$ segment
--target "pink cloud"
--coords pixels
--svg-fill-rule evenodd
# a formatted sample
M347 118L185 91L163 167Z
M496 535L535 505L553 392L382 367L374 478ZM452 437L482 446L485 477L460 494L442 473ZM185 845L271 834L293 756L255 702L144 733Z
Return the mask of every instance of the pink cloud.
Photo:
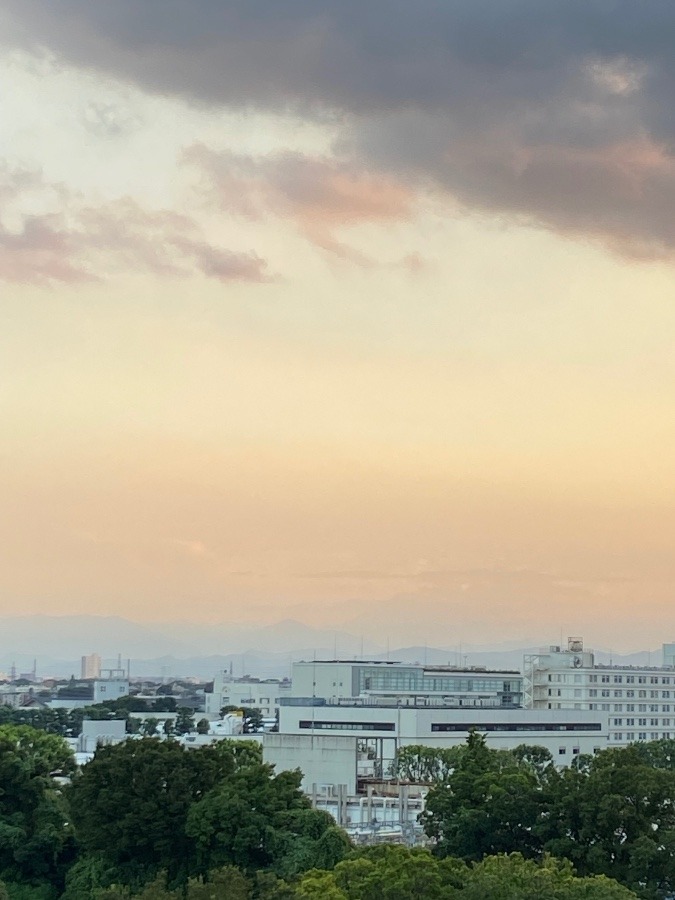
M312 157L298 153L284 152L261 157L239 156L226 152L217 152L202 145L195 145L186 152L185 159L199 168L204 178L205 189L219 208L254 219L270 215L292 220L304 236L314 244L338 256L362 263L368 262L363 255L342 243L336 235L339 230L366 223L383 224L410 219L415 195L411 188L392 177L328 157Z
M168 210L146 210L129 197L97 207L84 206L79 198L68 194L62 186L45 184L37 174L23 171L12 172L5 169L0 172L0 279L18 283L75 283L100 279L121 272L148 272L163 276L182 277L197 273L223 282L240 281L262 282L268 280L265 261L253 252L235 252L208 242L196 222L191 217ZM37 213L25 211L36 206L49 210Z

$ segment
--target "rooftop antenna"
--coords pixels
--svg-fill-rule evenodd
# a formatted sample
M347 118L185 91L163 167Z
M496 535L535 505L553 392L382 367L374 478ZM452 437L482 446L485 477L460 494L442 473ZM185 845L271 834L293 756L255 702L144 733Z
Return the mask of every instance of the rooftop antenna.
M32 678L34 682L36 679L37 661L35 657L34 659L32 673Z

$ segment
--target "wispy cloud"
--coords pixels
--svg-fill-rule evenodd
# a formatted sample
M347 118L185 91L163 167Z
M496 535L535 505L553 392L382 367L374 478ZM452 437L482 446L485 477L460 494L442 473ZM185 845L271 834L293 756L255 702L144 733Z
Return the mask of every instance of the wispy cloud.
M11 282L36 283L76 283L100 279L122 272L147 272L162 276L183 276L196 273L224 282L233 281L261 282L268 279L265 261L253 252L235 252L208 242L194 218L168 210L147 210L129 197L97 206L86 205L80 197L69 193L63 186L45 183L39 173L5 168L0 173L0 279Z
M202 188L206 197L220 209L256 219L271 215L291 220L302 234L315 245L341 257L363 262L365 258L337 237L339 232L352 226L366 223L383 224L411 217L414 195L409 187L393 178L338 159L327 157L314 157L299 153L283 152L256 157L216 151L203 145L195 145L185 150L184 159L198 168L202 178Z

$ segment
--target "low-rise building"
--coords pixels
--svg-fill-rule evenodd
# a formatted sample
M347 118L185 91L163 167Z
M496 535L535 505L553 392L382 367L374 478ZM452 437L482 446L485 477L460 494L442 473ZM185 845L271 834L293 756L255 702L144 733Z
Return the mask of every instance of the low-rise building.
M290 695L290 684L289 680L271 679L261 679L248 677L242 678L235 678L227 672L220 672L214 679L213 692L205 694L205 712L207 716L218 716L223 707L249 708L259 710L263 718L274 719L277 713L280 698Z

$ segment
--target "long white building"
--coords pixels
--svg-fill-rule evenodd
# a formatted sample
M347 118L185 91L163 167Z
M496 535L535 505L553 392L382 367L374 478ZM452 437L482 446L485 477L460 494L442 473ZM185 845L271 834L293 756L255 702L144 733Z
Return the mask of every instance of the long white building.
M523 691L522 676L519 672L504 670L489 670L477 667L433 666L397 662L358 660L352 661L332 660L294 662L292 669L292 697L309 698L317 697L332 700L351 698L368 699L371 703L395 701L404 705L431 704L460 707L516 708L522 706Z
M524 685L525 705L533 710L568 711L592 711L606 723L608 746L624 746L633 742L675 738L675 644L663 644L663 666L596 665L593 651L585 649L581 638L569 638L566 646L552 646L524 657Z

